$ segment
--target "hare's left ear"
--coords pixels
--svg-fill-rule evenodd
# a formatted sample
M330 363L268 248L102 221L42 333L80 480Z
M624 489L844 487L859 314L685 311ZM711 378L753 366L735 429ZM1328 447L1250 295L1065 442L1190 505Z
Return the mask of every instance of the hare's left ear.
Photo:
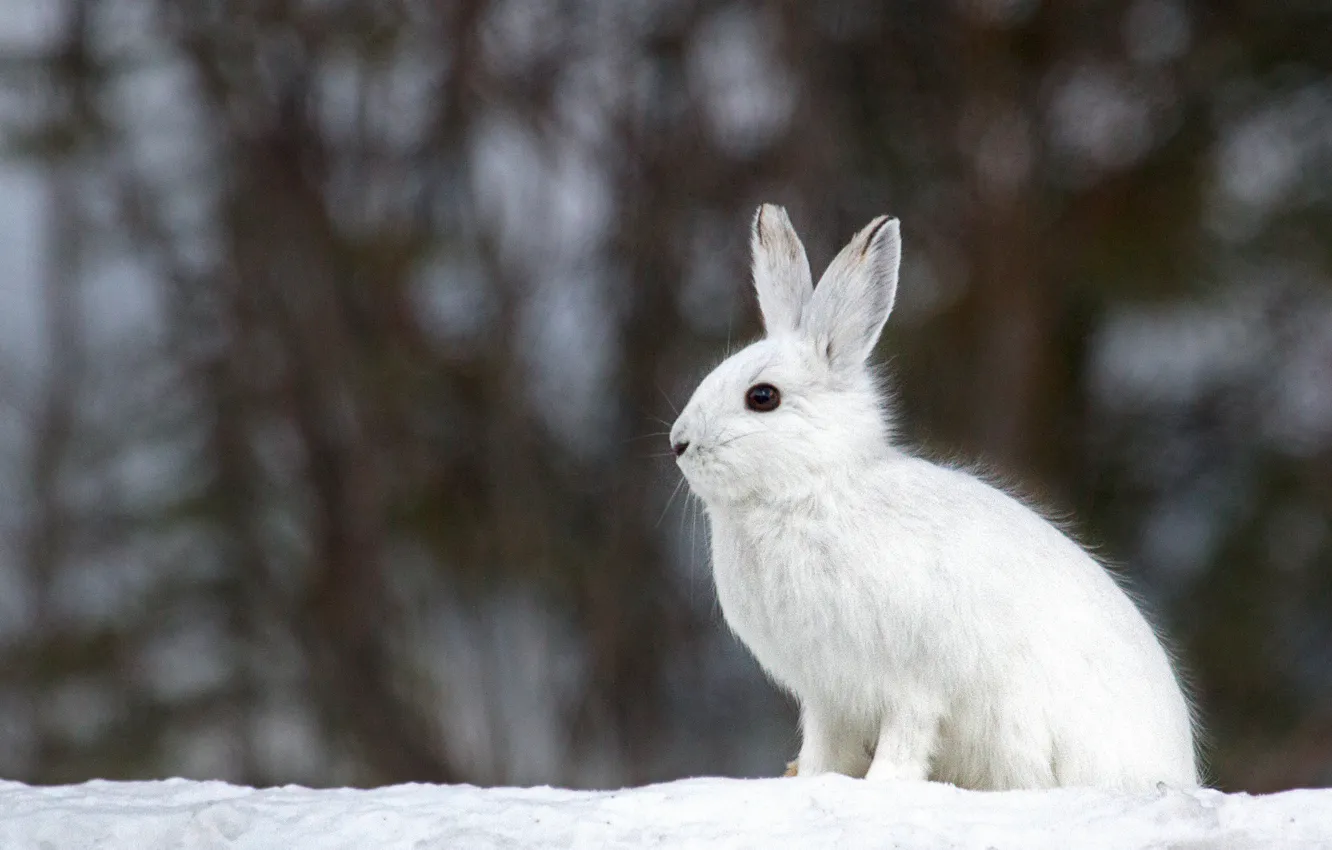
M898 219L882 216L875 219L852 239L833 260L822 277L805 312L801 333L815 343L818 353L826 358L832 367L839 370L857 368L863 364L873 350L894 303L901 252L901 243Z
M813 293L812 277L804 248L784 209L779 206L764 204L758 208L753 221L751 241L754 283L765 328L769 336L796 331L801 322L802 314Z

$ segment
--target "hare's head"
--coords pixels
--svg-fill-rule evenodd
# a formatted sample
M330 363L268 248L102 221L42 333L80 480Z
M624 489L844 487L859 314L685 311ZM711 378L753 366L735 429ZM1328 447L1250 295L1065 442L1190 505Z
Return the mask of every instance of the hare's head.
M775 498L798 498L819 488L829 477L857 467L888 451L887 426L873 372L867 362L893 305L901 254L898 220L885 216L874 219L834 258L815 289L803 247L783 208L764 204L755 215L752 234L753 278L767 335L727 359L703 380L673 426L669 440L693 491L713 505Z

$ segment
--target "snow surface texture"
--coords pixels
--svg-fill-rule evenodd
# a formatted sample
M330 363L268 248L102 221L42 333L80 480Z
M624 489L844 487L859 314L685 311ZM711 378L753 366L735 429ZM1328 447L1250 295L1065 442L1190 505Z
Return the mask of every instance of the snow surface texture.
M978 793L933 783L871 783L834 775L813 778L757 780L696 779L610 792L413 785L367 790L251 789L218 782L171 781L130 783L96 781L81 785L38 788L0 781L0 846L6 850L84 848L139 850L238 848L258 850L406 849L669 847L728 848L811 847L978 848L1175 848L1179 850L1332 847L1332 790L1288 792L1264 797L1170 790L1133 796L1084 791Z

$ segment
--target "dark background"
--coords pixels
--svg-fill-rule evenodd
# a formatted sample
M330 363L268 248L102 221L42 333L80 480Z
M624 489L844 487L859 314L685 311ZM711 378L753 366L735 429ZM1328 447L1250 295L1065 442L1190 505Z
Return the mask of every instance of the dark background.
M798 746L793 711L724 628L711 588L703 517L677 486L663 431L698 379L731 347L759 332L746 258L749 215L761 200L787 205L817 270L875 213L899 215L906 243L899 302L884 339L903 438L934 456L982 460L1075 524L1105 559L1119 566L1172 635L1209 729L1211 775L1222 788L1262 791L1332 781L1332 5L1315 2L949 0L839 3L238 0L4 0L0 25L0 776L40 782L181 775L256 783L365 784L413 780L613 786L697 774L776 775Z

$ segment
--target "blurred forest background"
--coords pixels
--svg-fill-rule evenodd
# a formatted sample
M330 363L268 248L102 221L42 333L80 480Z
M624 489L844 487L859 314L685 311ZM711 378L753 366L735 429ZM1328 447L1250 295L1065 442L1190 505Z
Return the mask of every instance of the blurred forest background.
M1062 512L1130 578L1174 637L1209 727L1211 775L1222 788L1260 790L1332 783L1332 3L1301 0L919 0L765 3L736 0L365 0L0 0L0 776L40 782L181 775L257 783L364 784L413 780L613 786L696 774L777 775L798 747L793 710L722 626L708 570L703 519L675 488L663 425L725 349L759 332L745 256L750 215L761 200L787 204L817 270L875 213L902 218L906 252L898 307L884 339L903 436L932 455L983 459Z

